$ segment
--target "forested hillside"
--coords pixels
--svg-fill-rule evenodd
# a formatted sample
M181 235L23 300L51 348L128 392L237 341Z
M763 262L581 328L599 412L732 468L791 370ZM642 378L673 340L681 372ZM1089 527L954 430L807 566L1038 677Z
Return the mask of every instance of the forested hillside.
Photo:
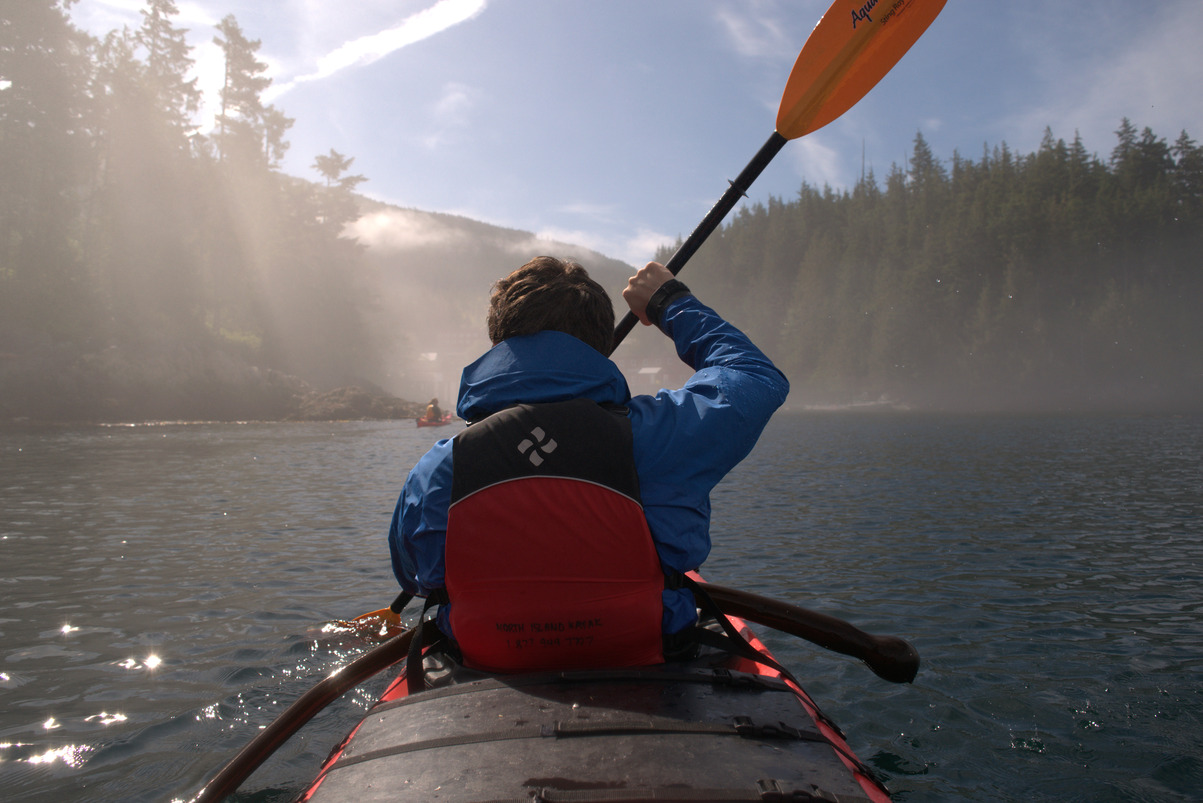
M268 418L293 416L304 394L349 385L377 386L402 394L423 371L452 386L460 366L484 346L482 320L488 282L542 251L580 258L618 298L627 268L611 259L483 224L367 202L356 192L367 178L352 172L353 158L334 151L314 155L308 180L279 171L292 120L262 98L270 83L254 42L230 15L213 31L227 64L215 126L201 131L196 119L201 100L174 0L146 0L141 26L96 40L73 27L65 0L7 2L0 26L0 419L89 420ZM1048 135L1037 153L1020 156L1003 145L985 148L980 159L938 158L919 135L908 164L892 168L882 183L870 172L850 191L803 186L796 197L744 208L695 255L683 279L754 337L788 372L793 405L889 400L918 407L1160 409L1203 404L1201 226L1203 151L1184 131L1173 142L1123 121L1109 159ZM627 372L672 363L662 337L638 330L616 355Z
M869 173L849 192L803 186L796 198L746 208L701 250L688 267L688 284L714 299L776 359L791 378L793 405L888 400L913 406L959 409L1201 409L1203 396L1203 149L1183 131L1171 145L1147 128L1140 132L1125 118L1108 160L1089 153L1078 137L1069 144L1047 132L1037 153L1015 155L1005 144L986 148L979 159L938 158L918 134L907 166L893 166L882 185Z
M202 97L190 75L192 62L174 0L146 0L140 25L97 40L73 27L64 0L23 0L5 4L0 27L0 420L241 419L293 416L306 396L352 384L396 393L421 392L434 355L444 364L486 344L483 317L490 282L545 249L576 257L614 278L630 271L598 254L461 218L386 207L356 194L365 177L352 172L353 157L334 151L313 156L311 181L280 172L292 119L262 99L270 83L256 41L247 39L233 15L224 18L212 33L226 60L216 124L202 132L197 119Z
M297 181L277 171L292 120L260 98L270 81L257 54L260 42L247 40L232 15L214 31L227 63L215 130L201 136L194 120L201 96L188 74L192 63L172 0L149 0L139 29L115 31L99 42L75 29L57 0L6 3L0 55L0 415L46 418L141 417L240 417L281 410L297 391L287 373L325 382L368 370L374 349L356 311L358 245L338 235L356 212L353 191L364 178L347 172L352 160L334 152L314 157L316 183Z

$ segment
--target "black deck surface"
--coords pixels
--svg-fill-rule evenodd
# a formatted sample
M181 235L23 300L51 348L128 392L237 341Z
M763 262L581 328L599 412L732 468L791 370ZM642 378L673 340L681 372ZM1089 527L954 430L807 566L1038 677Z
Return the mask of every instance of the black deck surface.
M812 800L864 801L863 791L788 687L780 681L721 670L660 668L479 679L435 689L373 709L311 800L318 801L446 801L456 803L558 801L797 801Z

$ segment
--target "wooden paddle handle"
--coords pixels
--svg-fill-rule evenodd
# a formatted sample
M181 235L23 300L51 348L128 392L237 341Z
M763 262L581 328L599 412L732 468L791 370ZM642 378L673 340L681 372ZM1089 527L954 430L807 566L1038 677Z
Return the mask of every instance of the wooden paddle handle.
M897 683L910 683L916 677L920 663L919 653L910 643L898 637L869 634L841 619L753 593L706 582L704 588L724 612L807 640L829 650L860 659L879 677Z

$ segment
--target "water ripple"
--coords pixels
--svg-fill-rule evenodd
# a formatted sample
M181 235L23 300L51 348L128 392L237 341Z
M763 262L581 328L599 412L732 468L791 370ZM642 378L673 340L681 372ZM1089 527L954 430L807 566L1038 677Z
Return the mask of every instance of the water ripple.
M870 631L902 635L918 647L924 664L913 686L885 684L857 662L771 631L761 633L903 800L1188 800L1203 786L1203 556L1203 420L1198 418L875 415L779 416L755 451L714 493L713 553L704 570L710 578L840 616ZM320 625L387 605L395 591L383 536L402 478L431 441L427 432L400 423L202 425L14 432L0 439L0 546L8 572L0 581L0 784L7 800L77 799L82 785L93 799L160 801L186 797L300 694L367 646L356 634ZM380 680L340 700L254 775L239 800L288 801L379 691Z

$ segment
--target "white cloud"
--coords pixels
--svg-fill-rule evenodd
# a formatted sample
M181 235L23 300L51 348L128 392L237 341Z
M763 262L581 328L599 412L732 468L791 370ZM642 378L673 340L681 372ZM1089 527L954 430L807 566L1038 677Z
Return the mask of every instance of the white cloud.
M604 204L579 201L558 206L558 211L588 219L595 222L615 222L617 218L616 214L618 210L615 204Z
M142 12L147 8L146 0L76 0L76 4L70 10L71 22L101 38L110 31L120 30L124 25L136 30L143 24ZM177 0L178 14L172 18L172 25L194 31L200 26L208 28L217 24L218 18L200 3L189 0Z
M386 251L398 251L448 243L462 236L459 231L442 223L435 217L427 213L415 210L392 209L369 214L348 225L346 232L368 247Z
M1115 142L1114 133L1123 117L1128 117L1138 129L1148 126L1158 135L1172 141L1184 127L1195 137L1203 117L1203 94L1197 89L1203 82L1203 60L1192 55L1197 49L1197 31L1203 27L1203 3L1185 2L1165 13L1145 15L1153 26L1130 35L1115 37L1124 49L1099 48L1093 63L1076 65L1072 71L1055 64L1051 69L1058 80L1048 82L1056 91L1006 124L1009 129L1028 132L1035 139L1049 125L1056 137L1069 140L1079 131L1088 149L1107 155Z
M594 252L606 253L608 242L601 232L553 227L542 228L528 243L521 244L517 251L552 251L554 255L569 258L583 258L584 252L574 254L573 249L587 249Z
M547 249L550 245L561 256L572 258L580 255L564 253L565 248L575 247L598 251L605 245L605 240L598 232L554 227L545 227L535 234L530 241L518 245L515 250L523 252L540 248Z
M441 94L430 109L429 123L432 128L419 138L422 146L432 151L444 146L449 141L451 133L469 126L471 112L475 105L475 94L469 85L453 82L445 85Z
M812 187L821 187L826 184L830 184L834 187L844 186L848 181L842 170L843 150L822 144L823 136L822 132L817 132L792 142L789 147L790 154L795 169L802 179Z
M660 247L675 244L677 237L645 227L634 227L634 234L625 233L631 228L619 205L579 201L560 206L555 212L582 217L595 227L590 229L562 228L545 228L541 230L541 236L563 242L578 244L609 257L620 260L634 266L641 266L652 259Z
M786 31L776 16L763 10L766 4L761 1L718 9L715 16L737 53L743 56L774 60L784 54L788 55L796 51L796 44L789 39Z
M368 65L400 49L433 36L453 26L476 17L486 8L487 0L439 0L433 6L410 16L394 27L349 41L317 60L316 69L274 88L273 97L282 94L299 83L323 79L349 68Z
M672 246L676 241L676 237L667 235L661 232L641 228L632 236L626 240L621 251L613 255L634 266L641 266L655 257L658 249L663 246Z
M176 3L179 14L173 21L176 26L187 27L201 25L208 27L216 26L219 20L210 10L198 3L185 0ZM145 8L146 4L145 0L133 0L141 8Z
M674 244L676 237L640 227L631 235L612 235L596 229L576 229L547 227L541 229L529 246L524 244L523 248L527 251L540 244L544 247L549 245L558 246L557 253L564 256L580 256L564 252L565 247L577 246L626 263L632 266L640 266L653 259L659 247Z
M459 124L465 121L466 115L473 105L471 89L463 84L453 82L445 86L442 95L436 104L434 110L436 118L446 124Z
M145 7L144 0L88 0L71 10L72 21L99 36L111 30L119 30L125 24L135 29L140 23L139 10Z

